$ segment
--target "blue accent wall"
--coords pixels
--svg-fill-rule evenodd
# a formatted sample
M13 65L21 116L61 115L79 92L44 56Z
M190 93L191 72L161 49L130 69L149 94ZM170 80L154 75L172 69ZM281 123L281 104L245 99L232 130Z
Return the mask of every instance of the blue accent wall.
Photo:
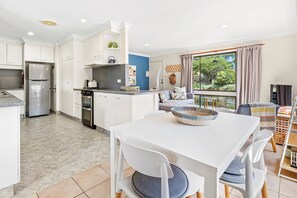
M148 90L149 88L149 79L150 78L146 77L146 71L149 71L149 57L140 56L131 54L129 54L129 65L136 65L136 85L141 87L139 88L142 90Z

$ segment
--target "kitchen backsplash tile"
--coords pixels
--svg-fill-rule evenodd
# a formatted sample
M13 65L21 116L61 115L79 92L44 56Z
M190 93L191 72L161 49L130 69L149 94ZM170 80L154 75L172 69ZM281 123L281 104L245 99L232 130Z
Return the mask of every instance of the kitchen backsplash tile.
M7 70L3 69L5 70L0 70L0 89L6 89L21 88L22 86L22 70Z

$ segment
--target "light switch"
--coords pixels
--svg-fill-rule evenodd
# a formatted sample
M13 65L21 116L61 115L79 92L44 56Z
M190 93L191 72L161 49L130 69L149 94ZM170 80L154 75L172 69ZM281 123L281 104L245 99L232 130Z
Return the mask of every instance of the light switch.
M117 79L117 82L118 84L121 83L121 79Z

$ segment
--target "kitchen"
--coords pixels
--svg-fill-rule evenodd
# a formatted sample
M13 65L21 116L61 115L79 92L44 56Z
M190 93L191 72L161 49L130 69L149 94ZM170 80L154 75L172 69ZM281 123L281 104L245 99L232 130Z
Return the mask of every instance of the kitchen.
M0 88L14 100L24 101L20 107L19 113L21 118L21 127L26 127L26 120L37 122L44 117L37 116L50 115L50 113L59 114L76 122L82 125L106 134L111 126L143 118L145 112L158 109L158 95L154 92L144 91L140 91L138 86L129 86L128 45L128 31L131 24L125 23L118 23L109 21L99 27L95 33L84 35L71 35L59 44L55 44L25 39L23 41L4 38L0 40L1 48L1 59ZM12 185L20 181L22 174L22 166L18 165L13 174L18 176L18 180L0 186L1 189L12 196L13 190ZM20 145L27 143L26 136L20 140L22 141L10 146L19 150ZM15 154L18 159L22 158L19 152ZM11 162L7 165L15 165L16 162ZM20 128L16 133L20 136ZM13 56L16 60L12 61Z

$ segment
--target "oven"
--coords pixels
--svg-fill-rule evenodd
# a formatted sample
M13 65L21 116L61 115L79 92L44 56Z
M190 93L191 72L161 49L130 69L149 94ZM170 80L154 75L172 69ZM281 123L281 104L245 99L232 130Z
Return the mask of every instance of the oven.
M82 90L81 93L81 97L82 105L81 103L82 111L82 122L84 125L94 129L97 127L94 124L94 100L94 95L93 91L89 90Z

